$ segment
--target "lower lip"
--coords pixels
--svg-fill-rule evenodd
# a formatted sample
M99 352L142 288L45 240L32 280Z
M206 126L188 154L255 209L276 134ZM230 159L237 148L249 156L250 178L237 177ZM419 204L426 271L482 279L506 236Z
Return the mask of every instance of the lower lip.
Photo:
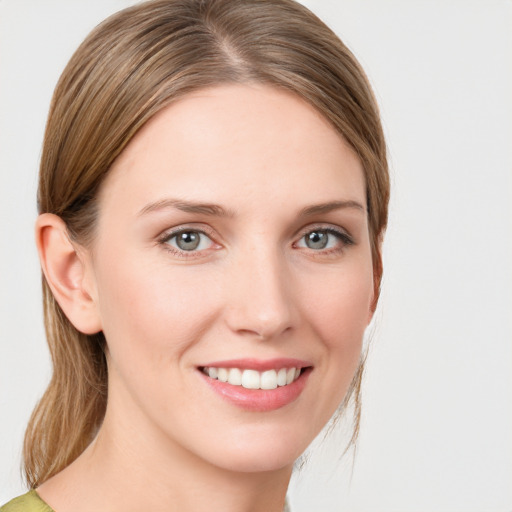
M291 384L270 390L255 389L247 389L241 386L236 386L211 378L199 370L202 377L212 390L219 394L223 399L240 408L245 410L257 412L265 412L279 409L295 401L300 395L304 388L312 368L305 368L301 373L299 377Z

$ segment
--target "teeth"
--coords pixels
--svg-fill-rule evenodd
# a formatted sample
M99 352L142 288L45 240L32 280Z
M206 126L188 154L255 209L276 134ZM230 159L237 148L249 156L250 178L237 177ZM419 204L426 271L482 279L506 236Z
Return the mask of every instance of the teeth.
M279 386L283 386L288 385L297 380L301 372L301 368L282 368L278 370L270 370L262 372L248 369L242 370L238 368L226 368L204 367L203 372L211 378L237 386L241 386L248 389L261 389L268 390L275 389Z
M233 368L229 370L229 375L228 380L229 384L234 385L238 385L238 386L242 385L243 380L242 379L243 375L241 371L237 368Z
M283 386L287 384L287 369L285 368L283 368L279 370L277 374L277 382L278 386Z
M273 389L277 388L277 372L274 370L269 370L271 371L266 371L261 374L261 383L260 385L261 389Z
M217 379L222 382L227 382L228 380L228 373L227 369L223 368L218 368L217 371Z
M251 389L260 389L260 373L254 370L244 370L242 373L242 380L241 384L244 388Z

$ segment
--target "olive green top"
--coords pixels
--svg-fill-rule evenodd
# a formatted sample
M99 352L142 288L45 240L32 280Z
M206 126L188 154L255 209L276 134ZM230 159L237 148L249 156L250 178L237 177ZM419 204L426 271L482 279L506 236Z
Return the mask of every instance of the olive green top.
M31 490L31 491L10 501L6 504L0 507L0 512L54 512L39 496L35 490Z
M6 504L0 507L0 512L54 512L39 496L35 490L31 490L31 491L10 501ZM286 502L283 512L290 512Z

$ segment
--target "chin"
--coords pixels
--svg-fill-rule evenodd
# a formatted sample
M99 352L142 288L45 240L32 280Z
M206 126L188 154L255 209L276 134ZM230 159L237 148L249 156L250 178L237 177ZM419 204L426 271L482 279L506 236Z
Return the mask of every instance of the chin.
M249 429L241 428L222 439L213 440L201 455L212 464L228 471L246 473L279 471L287 468L291 469L296 461L306 449L315 436L310 432L301 432L297 427L283 426L281 428L271 427L262 424Z
M259 473L280 471L286 468L292 468L296 460L303 452L295 452L291 450L287 451L282 450L277 453L275 451L266 453L255 453L250 450L240 453L231 454L228 452L216 465L221 468L231 472L240 473Z

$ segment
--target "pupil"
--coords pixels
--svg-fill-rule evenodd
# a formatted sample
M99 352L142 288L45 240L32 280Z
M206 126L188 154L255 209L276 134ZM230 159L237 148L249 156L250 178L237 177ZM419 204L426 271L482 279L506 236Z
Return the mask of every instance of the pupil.
M309 234L306 239L306 244L309 248L316 249L322 249L326 247L328 239L327 233L320 231L314 231Z
M186 251L190 251L196 249L198 246L200 241L200 237L198 233L194 232L185 232L178 235L176 242L179 248Z

